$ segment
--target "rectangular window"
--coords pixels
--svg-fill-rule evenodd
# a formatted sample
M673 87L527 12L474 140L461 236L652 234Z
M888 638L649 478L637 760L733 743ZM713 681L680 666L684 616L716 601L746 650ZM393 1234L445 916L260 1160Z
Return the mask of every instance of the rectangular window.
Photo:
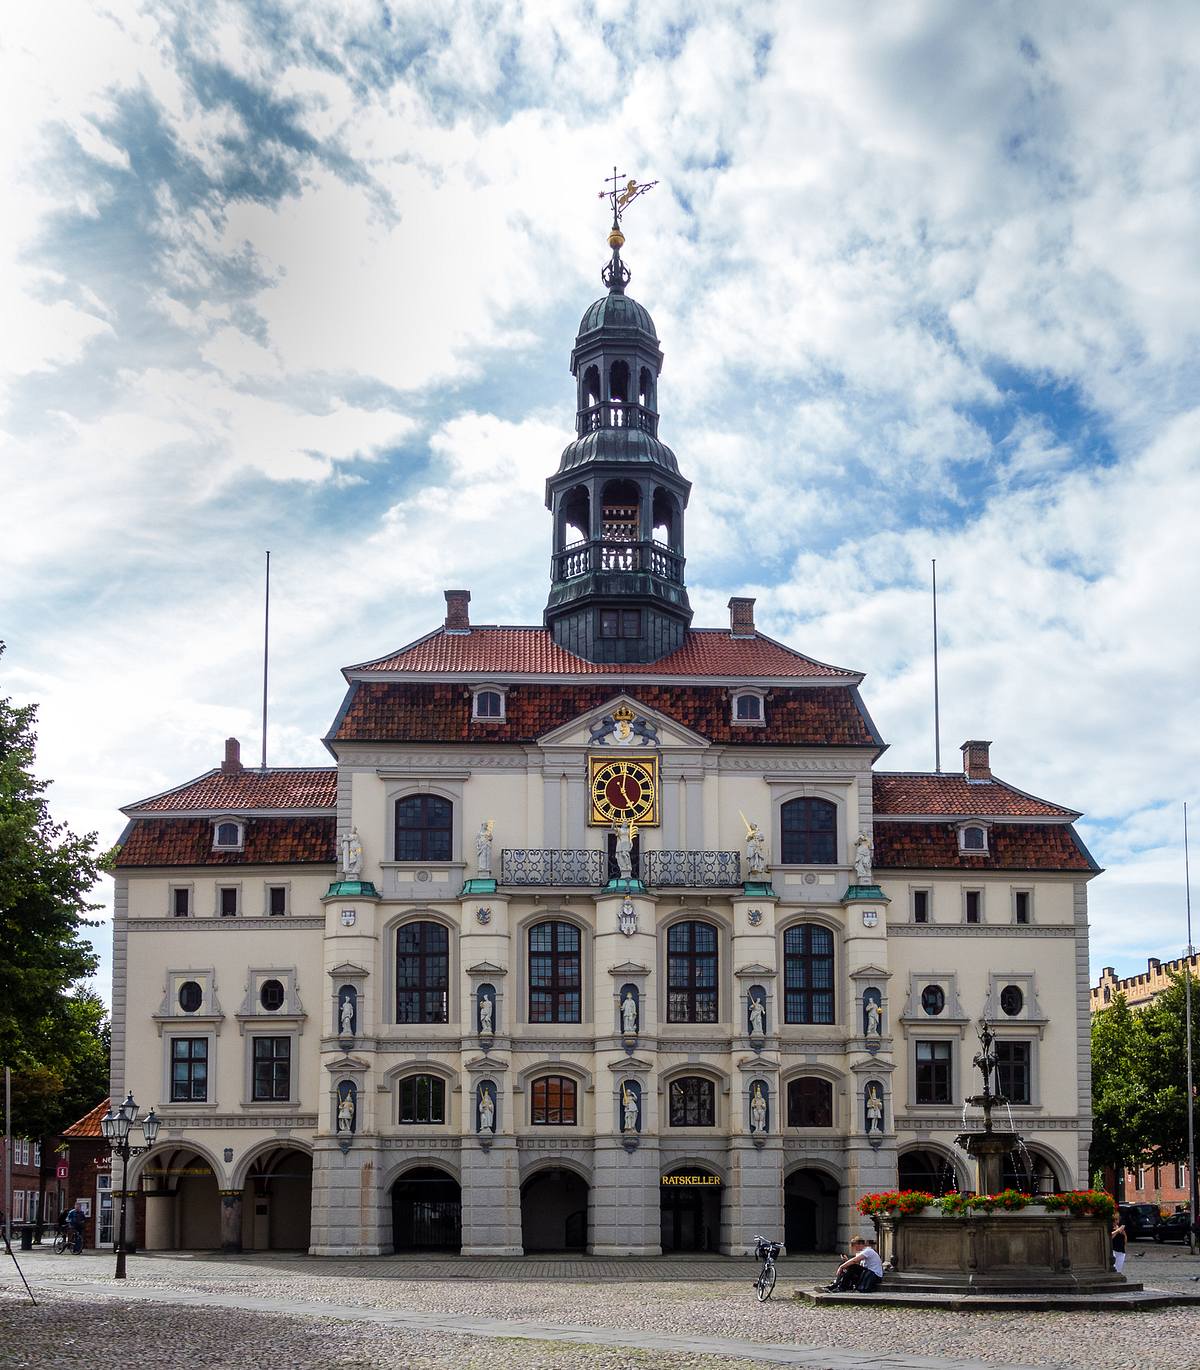
M1146 1173L1144 1168L1140 1167L1136 1171L1136 1190L1141 1191L1145 1189L1145 1183Z
M640 610L621 610L600 610L600 635L604 638L637 638L640 633Z
M1014 917L1017 924L1030 924L1031 895L1029 891L1019 890L1014 892Z
M239 892L238 888L233 886L219 888L219 911L221 917L233 917L238 915Z
M1000 1041L996 1043L997 1073L997 1086L1000 1093L1008 1098L1012 1103L1027 1104L1031 1103L1031 1063L1032 1051L1031 1044L1027 1042Z
M916 1057L916 1102L924 1104L949 1104L952 1098L951 1077L952 1055L952 1043L945 1041L917 1041L915 1045Z
M1186 1183L1185 1174L1185 1164L1176 1162L1174 1168L1174 1184L1177 1189L1183 1189Z
M288 892L286 886L268 886L268 912L270 916L284 916L287 912L287 896Z
M19 1165L29 1165L29 1142L26 1140L18 1140L15 1144L15 1162Z
M13 1191L14 1207L14 1219L18 1222L23 1222L25 1218L25 1191L17 1189Z
M930 891L925 889L912 890L912 910L914 923L924 924L930 922Z
M715 1087L713 1082L703 1077L686 1077L672 1082L669 1089L669 1124L673 1127L700 1126L715 1126Z
M190 917L191 907L190 902L191 890L187 887L172 887L172 913L174 917Z
M29 1221L36 1222L38 1218L39 1204L39 1192L31 1189L28 1193L28 1200L27 1202Z
M965 894L965 921L970 924L977 924L982 922L982 908L983 896L981 890L967 890Z
M291 1041L289 1037L255 1037L253 1051L253 1101L288 1101L290 1097L290 1071Z
M41 1165L41 1143L36 1141L33 1145L33 1165L40 1169Z
M177 1037L171 1039L171 1102L207 1102L208 1038L187 1038Z
M576 1082L568 1077L548 1076L534 1080L532 1088L531 1121L533 1125L577 1125Z
M417 1075L404 1078L400 1085L400 1100L399 1123L404 1124L445 1124L445 1082L438 1077L427 1075Z

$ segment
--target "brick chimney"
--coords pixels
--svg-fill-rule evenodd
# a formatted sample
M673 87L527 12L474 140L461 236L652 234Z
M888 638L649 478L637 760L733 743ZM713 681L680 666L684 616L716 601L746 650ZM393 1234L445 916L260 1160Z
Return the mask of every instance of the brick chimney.
M755 599L751 597L732 597L728 602L730 613L730 632L732 637L755 637L754 607Z
M982 740L969 740L962 744L963 760L963 771L967 780L992 780L992 775L989 758L990 741Z
M465 633L470 631L469 611L468 607L472 595L466 590L445 590L444 594L447 607L445 622L445 631L455 633Z
M240 759L240 744L237 738L228 738L225 742L225 752L224 759L221 765L221 772L225 774L237 774L243 770L243 765Z

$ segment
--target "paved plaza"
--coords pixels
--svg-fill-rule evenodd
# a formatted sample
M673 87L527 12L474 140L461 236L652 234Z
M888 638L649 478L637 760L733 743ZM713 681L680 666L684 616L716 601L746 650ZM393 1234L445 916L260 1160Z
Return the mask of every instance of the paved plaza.
M333 1260L271 1254L226 1257L209 1253L131 1256L127 1282L114 1282L112 1254L56 1257L46 1248L19 1257L40 1305L30 1306L11 1259L0 1273L0 1366L92 1367L107 1346L122 1345L143 1370L219 1367L373 1366L386 1370L545 1370L586 1365L601 1370L712 1370L773 1364L845 1370L1012 1370L1020 1366L1200 1368L1200 1307L1180 1307L1153 1312L1037 1313L1014 1301L1011 1312L959 1313L877 1307L810 1308L788 1297L797 1285L812 1285L829 1273L826 1260L784 1259L774 1300L762 1307L753 1299L753 1262L714 1257L613 1260L576 1258L509 1260L421 1257ZM1196 1292L1200 1261L1179 1248L1135 1244L1128 1273L1150 1286Z

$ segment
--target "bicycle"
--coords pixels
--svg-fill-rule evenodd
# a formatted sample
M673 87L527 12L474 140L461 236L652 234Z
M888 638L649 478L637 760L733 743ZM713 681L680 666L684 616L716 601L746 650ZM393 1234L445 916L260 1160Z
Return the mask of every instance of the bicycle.
M777 1274L775 1263L782 1249L782 1244L756 1235L754 1239L755 1243L755 1258L763 1261L763 1267L754 1285L758 1301L763 1304L770 1298L776 1283Z
M55 1234L53 1245L53 1251L55 1255L60 1255L66 1252L71 1241L71 1235L67 1229L60 1227Z

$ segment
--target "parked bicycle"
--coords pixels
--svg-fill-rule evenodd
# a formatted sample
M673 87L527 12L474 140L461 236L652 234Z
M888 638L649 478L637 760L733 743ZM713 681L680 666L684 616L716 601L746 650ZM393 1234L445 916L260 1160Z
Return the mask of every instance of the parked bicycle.
M64 1225L59 1225L56 1231L53 1243L53 1248L54 1254L64 1254L67 1250L71 1242L72 1236L70 1230Z
M782 1249L782 1244L756 1235L754 1239L755 1243L755 1258L763 1261L763 1267L754 1285L759 1303L764 1303L770 1298L775 1286L777 1275L775 1263Z

